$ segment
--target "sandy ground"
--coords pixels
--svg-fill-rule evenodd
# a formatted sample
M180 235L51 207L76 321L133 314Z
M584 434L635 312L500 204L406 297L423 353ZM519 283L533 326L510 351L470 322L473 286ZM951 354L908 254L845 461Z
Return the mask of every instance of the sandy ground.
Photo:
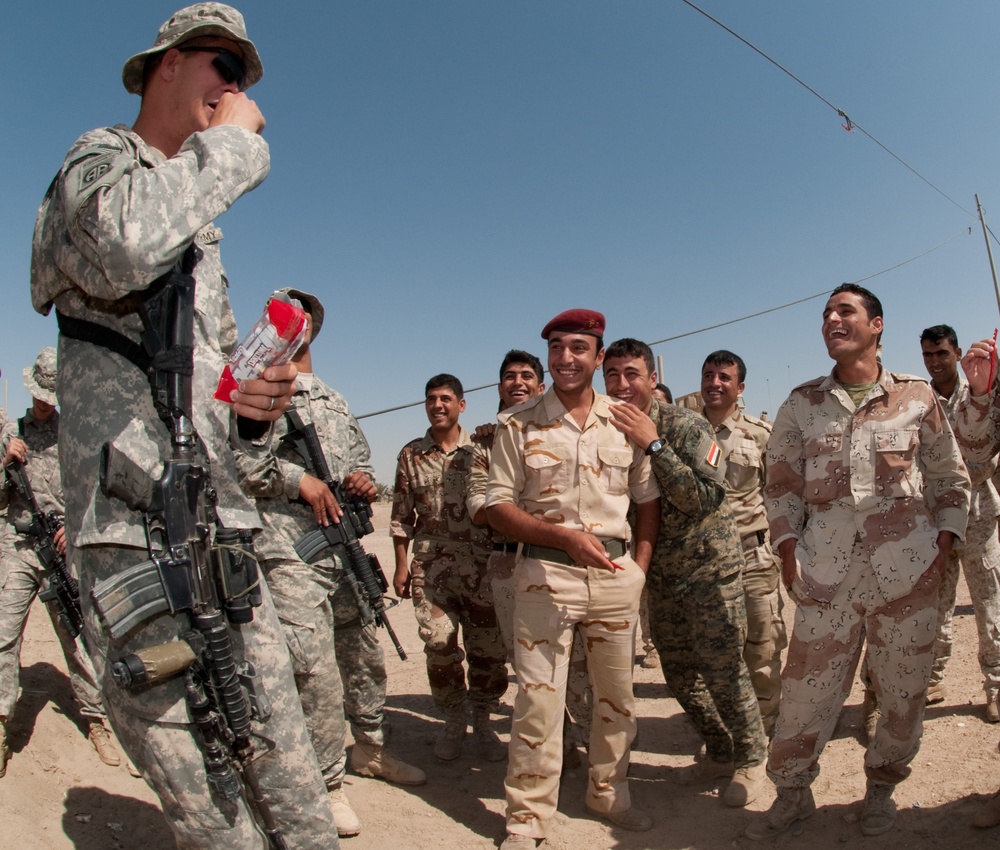
M13 756L0 787L1 846L29 850L165 850L175 847L155 799L142 781L130 778L124 765L111 769L100 762L86 740L76 714L63 659L46 614L37 603L30 616L22 656L22 695L11 728ZM857 685L849 699L836 734L821 759L822 773L813 788L820 810L794 835L787 834L773 845L827 850L866 842L877 848L966 848L1000 845L1000 828L986 833L967 825L976 805L1000 785L999 727L984 723L974 619L963 582L955 622L956 650L947 675L948 699L928 709L922 749L915 760L913 776L895 793L900 809L894 832L866 840L857 825L864 788L862 748L857 739L862 699ZM411 605L406 601L389 614L410 660L399 660L386 637L383 641L389 665L388 713L393 727L392 748L403 758L426 769L430 780L423 788L401 789L376 780L349 776L347 792L364 825L361 835L341 842L348 850L428 850L442 848L495 848L504 834L503 779L506 765L482 762L471 744L455 763L438 763L431 750L440 722L430 698ZM723 807L716 788L684 788L671 782L671 770L690 763L699 742L675 701L668 697L660 672L636 667L640 738L632 757L631 778L634 801L655 816L652 832L630 834L589 818L584 809L585 770L564 776L559 814L546 846L552 850L747 848L763 846L740 837L750 813ZM386 506L378 506L375 534L364 541L390 572L392 561ZM515 687L511 679L501 721L506 735ZM771 788L750 809L765 811L774 797Z

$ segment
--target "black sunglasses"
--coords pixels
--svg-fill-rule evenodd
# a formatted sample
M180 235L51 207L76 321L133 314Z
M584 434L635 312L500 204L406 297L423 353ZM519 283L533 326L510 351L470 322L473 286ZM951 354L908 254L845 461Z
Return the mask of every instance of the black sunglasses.
M243 60L236 54L226 48L209 46L188 46L176 48L181 52L204 52L218 54L211 62L226 83L236 82L240 92L245 91L246 75L246 70Z

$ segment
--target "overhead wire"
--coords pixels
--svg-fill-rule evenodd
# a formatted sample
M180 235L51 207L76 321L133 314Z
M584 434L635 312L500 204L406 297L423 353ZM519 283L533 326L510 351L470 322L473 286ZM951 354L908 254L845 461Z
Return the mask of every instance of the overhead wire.
M836 106L829 100L761 49L721 21L689 0L680 0L685 4L714 23L754 51L792 79L837 113L847 124L843 126L849 131L856 129L872 141L940 195L968 215L977 217L973 212L965 208L892 150L855 121L850 118L844 110Z
M694 330L681 333L648 343L651 347L746 321L761 316L789 308L828 295L833 289L825 289L820 292L779 305ZM888 273L914 262L946 246L964 233L971 236L971 227L963 229L936 245L922 252L876 272L846 283L859 284ZM377 416L406 409L422 406L425 402L421 400L370 412L356 416L358 420ZM496 383L492 382L487 384L465 389L464 394L469 395L475 392L496 388Z

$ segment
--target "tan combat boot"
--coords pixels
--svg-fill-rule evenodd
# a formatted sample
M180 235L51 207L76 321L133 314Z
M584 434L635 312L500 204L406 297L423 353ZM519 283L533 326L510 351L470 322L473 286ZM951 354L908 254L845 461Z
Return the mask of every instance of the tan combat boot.
M328 789L328 798L339 837L344 838L358 835L361 830L361 824L359 819L350 804L342 785Z
M109 766L116 767L121 764L121 758L117 749L114 745L106 728L101 720L92 720L90 724L88 738L102 761Z
M765 764L761 763L753 766L744 766L737 768L732 779L723 794L723 801L726 806L735 807L745 807L756 799L764 785L766 774Z
M644 651L646 652L640 666L644 669L657 669L661 667L658 652L655 647L651 647Z
M356 741L352 749L351 758L351 768L359 775L371 778L380 778L392 783L405 786L418 786L426 784L426 775L423 770L405 763L390 752L387 747Z
M776 800L766 813L750 822L745 829L744 836L752 840L767 840L780 835L800 821L812 816L816 810L815 802L810 788L790 788L778 787Z
M473 711L473 734L481 754L487 761L496 762L504 760L507 756L507 748L499 739L490 722L490 708L485 706L474 706Z
M444 727L434 745L433 751L436 757L442 760L449 761L457 759L461 753L462 743L467 733L468 722L464 703L460 706L447 709Z
M7 761L10 757L10 751L7 742L7 734L6 729L7 719L3 717L0 721L0 778L5 777Z

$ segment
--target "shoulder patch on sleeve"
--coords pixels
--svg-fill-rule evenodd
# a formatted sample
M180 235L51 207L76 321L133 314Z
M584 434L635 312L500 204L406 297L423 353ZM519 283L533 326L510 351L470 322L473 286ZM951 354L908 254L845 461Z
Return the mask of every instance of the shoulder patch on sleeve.
M706 454L705 461L710 467L718 469L721 458L721 450L716 442L712 441L711 446Z

